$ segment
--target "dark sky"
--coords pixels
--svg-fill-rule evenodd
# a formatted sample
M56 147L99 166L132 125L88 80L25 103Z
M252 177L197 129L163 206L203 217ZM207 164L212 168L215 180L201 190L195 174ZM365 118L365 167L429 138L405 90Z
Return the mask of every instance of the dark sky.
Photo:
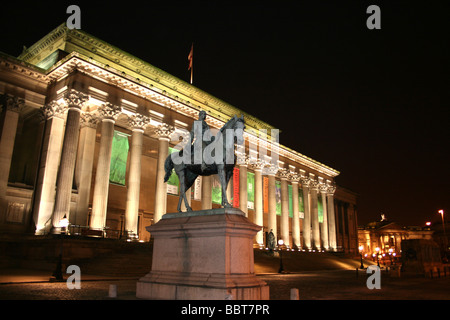
M20 54L23 45L30 46L68 18L66 7L77 3L81 9L81 29L188 82L187 57L194 41L194 85L203 90L281 129L280 143L340 171L337 183L359 193L358 212L359 225L379 219L381 212L403 225L424 225L425 221L441 222L436 210L441 209L450 214L449 90L450 86L449 71L450 45L449 8L444 1L411 2L404 1L336 1L303 1L177 2L173 1L121 2L54 2L50 5L43 2L2 4L0 51L16 56ZM369 30L366 26L367 6L377 4L381 10L381 30Z

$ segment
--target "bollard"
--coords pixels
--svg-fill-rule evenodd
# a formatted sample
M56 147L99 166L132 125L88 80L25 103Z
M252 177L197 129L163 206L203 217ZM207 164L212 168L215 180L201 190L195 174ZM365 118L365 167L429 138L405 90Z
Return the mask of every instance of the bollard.
M290 300L299 300L299 290L296 288L291 288L290 291Z
M117 298L117 285L110 284L109 287L109 292L108 297L111 298Z

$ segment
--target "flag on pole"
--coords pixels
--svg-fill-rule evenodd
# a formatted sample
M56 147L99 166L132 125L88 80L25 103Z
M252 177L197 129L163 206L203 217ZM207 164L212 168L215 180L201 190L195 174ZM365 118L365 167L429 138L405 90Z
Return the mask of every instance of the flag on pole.
M192 44L190 52L188 56L189 64L188 70L192 71L191 72L191 77L190 82L192 85L193 81L193 44Z

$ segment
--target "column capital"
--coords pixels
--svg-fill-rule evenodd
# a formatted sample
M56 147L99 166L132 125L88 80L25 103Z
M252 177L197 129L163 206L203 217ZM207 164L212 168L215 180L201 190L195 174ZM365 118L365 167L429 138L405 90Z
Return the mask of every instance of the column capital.
M256 171L262 171L263 168L265 164L264 163L262 160L257 158L258 159L249 159L249 164L250 168Z
M288 180L289 176L289 171L285 168L279 168L277 175L280 179L284 180Z
M236 164L239 165L244 166L248 166L249 162L249 158L248 155L243 152L236 151L235 153L237 158L236 160Z
M265 174L274 176L278 173L279 169L280 168L276 165L270 164L266 164L263 170Z
M318 191L319 189L319 187L320 183L316 180L311 179L310 186L311 190Z
M66 92L64 96L64 100L68 107L69 108L82 109L89 98L88 95L74 89L70 89L70 90Z
M102 120L111 120L115 121L120 114L122 110L122 108L121 107L108 102L105 102L107 103L101 105L98 109L98 111Z
M80 120L80 127L83 127L96 128L99 121L99 118L93 114L92 113L84 112L86 113L82 113Z
M327 193L328 191L329 186L323 183L319 183L319 189L321 193Z
M301 177L300 180L302 184L302 187L310 187L311 183L312 180L308 177Z
M171 136L175 129L174 127L166 123L161 123L163 124L158 125L156 129L156 134L159 140L160 139L169 139L170 141L170 136Z
M24 99L18 97L13 95L7 94L5 94L0 96L0 104L2 108L6 108L6 110L15 112L20 113L24 107L25 103Z
M336 187L334 186L328 186L327 190L327 194L331 196L334 195L335 191L336 191Z
M147 116L143 115L139 113L137 113L129 117L129 124L132 130L142 130L143 132L150 122L150 118Z
M54 117L63 119L67 109L64 105L54 100L47 104L42 107L42 111L44 115L47 120L52 118Z
M292 183L297 183L299 182L301 177L300 176L297 172L289 172L288 175L288 180Z

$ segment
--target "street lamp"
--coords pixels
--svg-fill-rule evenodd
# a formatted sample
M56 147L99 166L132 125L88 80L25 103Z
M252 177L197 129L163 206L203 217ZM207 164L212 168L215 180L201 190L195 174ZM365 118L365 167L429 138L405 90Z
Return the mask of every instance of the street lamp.
M279 249L280 261L280 265L278 273L283 273L284 271L284 269L282 259L282 251L281 247L284 243L285 242L281 239L278 240Z
M447 252L447 240L445 227L444 218L444 209L443 211L442 209L437 212L441 214L441 215L443 227L444 237L444 241L445 249Z
M380 267L379 260L379 254L380 248L378 247L375 248L376 252L377 262L377 266Z
M359 249L361 261L360 269L364 269L363 260L363 256L362 254L364 247L365 246L361 245L360 244Z

